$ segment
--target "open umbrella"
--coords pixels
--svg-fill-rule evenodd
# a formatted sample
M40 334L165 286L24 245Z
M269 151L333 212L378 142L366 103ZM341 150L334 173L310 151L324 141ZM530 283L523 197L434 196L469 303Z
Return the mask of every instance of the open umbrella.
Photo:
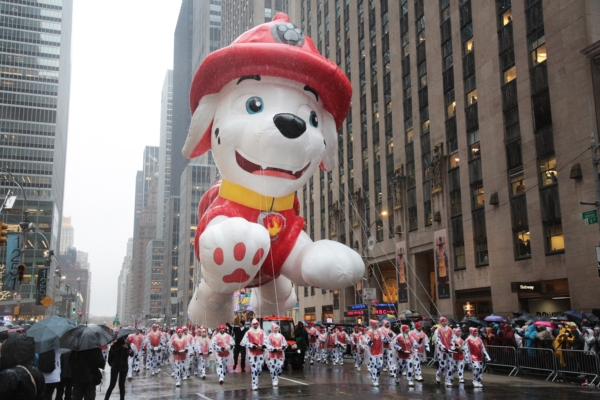
M534 326L542 326L549 327L554 330L557 327L556 324L550 321L546 321L540 320L541 321L536 321L534 322Z
M561 321L567 321L569 320L567 316L564 314L559 314L561 315L552 316L550 319L551 322L553 322L557 323Z
M130 328L124 328L115 333L115 340L117 340L121 338L127 336L136 332L136 329Z
M63 348L79 351L91 349L95 348L99 348L113 341L114 337L113 331L105 325L90 324L86 325L80 325L64 333L60 339L60 346Z
M488 326L488 323L484 321L479 320L475 318L462 318L464 319L460 321L460 324L466 324L470 327L484 327L484 328Z
M593 324L595 324L596 321L598 321L598 317L592 313L587 313L583 315L585 316L585 318Z
M66 332L76 327L74 320L64 318L56 316L52 316L37 323L27 330L26 335L32 337L35 341L35 347L36 353L40 354L53 349L60 347L60 337Z
M505 322L505 320L503 317L492 314L493 315L488 316L484 318L484 321L489 322Z
M513 316L516 318L517 318L523 315L528 314L529 314L529 313L523 310L519 310L521 311L512 312Z
M576 322L577 323L581 321L584 317L582 313L578 311L572 310L568 310L570 311L565 311L564 313L570 321Z

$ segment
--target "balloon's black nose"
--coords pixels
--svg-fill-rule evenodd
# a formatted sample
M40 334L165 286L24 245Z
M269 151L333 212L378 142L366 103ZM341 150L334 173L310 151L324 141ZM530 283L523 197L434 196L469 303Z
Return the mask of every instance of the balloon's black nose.
M294 139L300 137L306 130L306 123L300 118L293 114L287 113L281 113L274 116L273 119L275 125L282 134L287 138Z

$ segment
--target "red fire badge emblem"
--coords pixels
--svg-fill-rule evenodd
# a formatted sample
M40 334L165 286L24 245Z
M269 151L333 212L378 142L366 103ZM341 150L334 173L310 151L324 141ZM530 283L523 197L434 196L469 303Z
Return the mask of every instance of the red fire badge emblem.
M278 213L274 212L262 212L259 216L258 223L262 223L268 231L270 236L271 240L276 240L281 231L285 228L286 220L284 216Z

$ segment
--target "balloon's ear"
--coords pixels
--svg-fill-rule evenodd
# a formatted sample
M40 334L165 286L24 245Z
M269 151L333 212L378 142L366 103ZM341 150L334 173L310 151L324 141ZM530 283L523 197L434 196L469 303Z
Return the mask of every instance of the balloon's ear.
M211 132L212 122L214 118L218 102L218 93L204 96L193 114L187 138L182 151L183 156L187 158L193 158L201 155L208 151L211 147Z
M324 113L322 133L325 141L326 147L325 155L319 167L326 171L330 171L334 168L337 163L337 159L338 151L337 146L338 146L336 126L335 121L332 115L328 112L324 110Z

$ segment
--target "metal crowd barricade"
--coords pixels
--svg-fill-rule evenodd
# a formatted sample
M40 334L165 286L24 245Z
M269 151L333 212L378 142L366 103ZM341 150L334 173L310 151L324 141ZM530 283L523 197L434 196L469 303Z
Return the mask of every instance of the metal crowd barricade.
M486 362L486 366L496 366L512 368L508 376L512 376L513 374L516 376L519 370L517 362L517 356L516 349L512 347L500 346L486 346L486 349L491 360L492 361Z
M549 373L546 379L547 380L556 374L556 357L552 349L538 348L518 348L516 354L517 352L518 371L523 370L529 370L544 371Z
M583 375L593 377L591 383L600 377L600 366L598 358L594 352L577 350L564 350L560 349L556 351L556 374L553 379L553 381L557 378L558 374L572 374Z

